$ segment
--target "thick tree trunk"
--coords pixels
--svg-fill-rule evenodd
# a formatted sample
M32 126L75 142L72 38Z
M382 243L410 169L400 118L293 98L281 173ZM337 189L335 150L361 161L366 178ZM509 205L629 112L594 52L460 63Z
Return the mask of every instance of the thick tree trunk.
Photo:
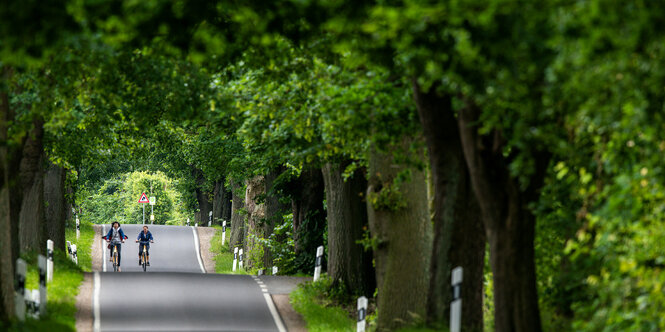
M224 179L216 181L215 180L215 184L213 192L213 201L212 206L213 216L212 214L213 221L213 225L221 225L222 213L222 208L224 192Z
M0 230L3 230L4 238L0 242L0 321L7 322L14 316L14 280L15 262L19 255L19 241L18 230L20 207L22 199L22 192L18 175L20 167L21 153L24 141L15 146L0 144ZM9 104L9 94L3 90L0 94L0 142L7 142L9 122L14 120L14 114ZM5 80L11 75L11 71L5 67L2 71L0 79Z
M300 272L311 273L312 267L315 263L316 248L322 244L324 234L326 225L326 214L323 205L325 186L321 170L313 168L305 168L297 179L290 184L291 188L293 221L293 230L294 246L297 267ZM359 205L363 205L361 201Z
M46 248L46 228L44 214L44 176L43 165L44 155L42 139L43 139L43 121L36 119L33 123L34 127L30 132L25 143L20 168L21 187L24 194L21 208L19 226L19 234L20 248L21 252L36 251L40 253L44 253Z
M492 136L479 136L477 127L480 111L469 101L467 106L459 111L458 123L464 154L468 167L473 189L477 196L490 248L490 264L493 272L494 284L495 325L496 331L541 331L536 284L534 249L535 217L527 205L537 198L549 160L549 155L540 151L533 151L535 171L530 177L527 189L520 190L519 180L511 176L508 162L505 158L500 133L494 132Z
M264 245L260 242L259 238L264 238L263 229L266 218L266 208L265 199L266 188L264 176L256 176L246 182L245 205L247 212L247 225L244 243L245 243L245 267L249 268L254 267L262 267L264 255Z
M48 169L45 176L44 181L45 216L47 232L47 237L54 241L54 245L56 249L65 250L65 226L67 205L65 198L65 182L66 172L62 167L51 164Z
M195 222L199 224L199 226L207 226L209 219L209 214L212 210L212 201L211 203L209 192L205 190L205 179L203 173L199 170L193 167L193 171L196 181L196 187L195 192L199 210L195 215Z
M278 168L266 174L265 181L265 188L266 192L265 205L265 210L266 214L262 226L262 237L268 239L274 231L275 226L283 222L283 216L289 209L289 205L280 202L280 195L282 191L276 187L276 178L285 170L282 168ZM268 268L274 265L273 258L270 248L264 245L263 267Z
M461 293L463 305L462 326L464 331L483 331L483 310L484 260L486 239L477 201L471 185L461 145L457 123L452 111L451 97L437 94L436 87L432 87L429 92L423 92L414 80L413 86L414 95L427 144L434 191L434 213L433 217L434 235L431 268L430 290L428 299L427 320L432 325L448 326L451 297L450 286L451 270L459 265L464 268L464 279Z
M245 206L244 201L244 197L238 195L239 191L241 191L241 187L239 183L233 180L231 181L232 191L232 204L231 227L231 232L229 248L232 252L234 247L244 247L245 225L246 214L244 208Z
M222 220L226 220L228 224L229 221L230 223L232 212L232 195L231 191L226 189L222 185L222 199L221 216Z
M363 199L364 193L367 188L367 182L362 170L357 170L353 175L345 181L342 174L347 164L335 164L327 163L322 169L326 195L328 228L328 253L327 272L334 282L344 285L350 293L371 296L376 286L376 281L373 269L371 252L365 250L363 245L356 243L363 238L363 234L368 226L367 207Z
M408 179L396 184L395 179L408 167L396 163L392 155L373 151L370 157L370 177L367 192L367 206L369 223L373 237L377 246L374 252L377 273L378 291L377 305L379 309L378 324L378 331L391 330L413 323L414 316L425 319L429 284L430 257L432 250L432 226L428 212L427 187L424 173L414 167L410 169ZM401 148L407 147L410 142L406 138Z

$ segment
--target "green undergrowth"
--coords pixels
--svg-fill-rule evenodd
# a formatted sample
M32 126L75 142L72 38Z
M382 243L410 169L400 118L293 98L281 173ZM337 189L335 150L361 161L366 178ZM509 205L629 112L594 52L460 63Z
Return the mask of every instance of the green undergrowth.
M80 224L80 236L78 240L76 236L75 222L70 222L65 233L66 240L77 246L78 264L84 272L92 272L92 262L91 249L95 234L92 223L91 223L83 217Z
M54 266L53 281L47 284L47 315L39 320L27 317L25 322L15 322L8 329L8 331L75 331L76 297L78 293L78 289L83 279L83 272L81 268L71 261L65 251L59 250L54 250ZM28 266L26 281L26 290L39 289L38 259L36 252L33 252L22 255Z
M65 235L67 240L77 245L78 259L79 266L72 261L65 250L58 249L54 250L54 266L53 281L47 284L47 315L38 320L29 317L23 322L15 321L9 326L0 326L0 330L5 331L75 331L76 298L80 285L83 280L83 272L91 272L91 245L94 238L94 231L91 224L85 221L81 221L80 236L77 241L74 221L69 221ZM39 289L38 255L35 251L21 255L28 265L25 286L27 290Z
M227 227L226 237L224 245L221 244L222 240L222 226L213 226L217 231L211 241L210 251L214 254L215 266L215 272L222 274L249 274L249 272L239 268L232 272L233 260L233 252L229 250L230 234L230 229Z
M356 331L356 321L349 316L349 312L338 306L326 295L331 283L329 279L324 277L315 283L307 282L299 285L297 289L290 294L290 301L294 309L302 315L306 323L307 328L309 332L345 331Z

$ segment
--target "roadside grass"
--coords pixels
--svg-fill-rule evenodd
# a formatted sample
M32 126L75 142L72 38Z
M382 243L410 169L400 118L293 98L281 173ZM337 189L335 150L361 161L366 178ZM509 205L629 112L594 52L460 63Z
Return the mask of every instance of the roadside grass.
M76 232L75 225L66 228L65 235L66 241L70 241L72 244L76 244L77 248L78 264L84 272L92 272L92 263L91 248L95 234L92 224L83 218L80 223L80 236L78 240L76 238Z
M94 236L94 231L91 224L86 222L81 222L80 239L76 239L75 226L67 227L65 235L66 239L77 245L79 260L78 266L70 259L66 251L58 249L54 250L54 266L53 281L47 284L47 315L38 320L26 316L25 322L14 321L8 326L0 326L0 330L13 331L75 331L76 298L83 276L83 271L91 271L91 246ZM39 289L38 252L31 252L21 255L28 265L25 286L27 290Z
M300 285L290 295L290 302L294 309L303 316L307 328L309 332L346 331L352 332L356 330L355 320L349 317L349 312L339 306L335 306L329 298L325 294L326 289L330 287L330 279L324 278L315 283L307 282Z
M230 233L230 229L227 227L226 237L224 245L221 244L222 238L222 227L217 225L213 226L217 231L211 241L210 251L214 254L215 268L215 272L221 274L239 274L246 275L250 273L243 269L238 268L235 272L232 271L233 261L233 252L229 250Z

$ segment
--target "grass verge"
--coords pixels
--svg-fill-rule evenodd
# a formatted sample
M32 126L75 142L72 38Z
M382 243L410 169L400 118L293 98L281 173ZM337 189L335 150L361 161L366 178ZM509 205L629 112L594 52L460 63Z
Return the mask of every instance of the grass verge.
M236 269L236 271L232 271L233 261L233 252L229 250L230 235L230 231L227 227L226 237L224 245L221 244L222 240L222 226L212 226L218 230L212 238L210 250L214 255L215 267L215 272L222 274L250 274L243 269Z
M307 328L310 332L347 331L351 332L356 330L355 320L349 317L349 312L338 306L334 306L332 302L325 294L327 289L330 288L330 279L324 278L315 283L308 282L300 285L290 295L290 302L294 309L303 316L306 323Z
M67 228L65 238L78 246L79 266L71 261L66 251L58 249L54 250L54 266L53 281L47 284L47 315L39 320L27 317L24 322L14 321L8 326L3 326L0 322L0 330L5 331L75 331L76 297L78 293L78 289L83 279L83 271L91 271L91 246L94 236L94 231L91 224L82 221L80 235L77 241L75 227ZM38 258L38 253L31 252L21 255L28 265L26 280L26 289L39 289Z

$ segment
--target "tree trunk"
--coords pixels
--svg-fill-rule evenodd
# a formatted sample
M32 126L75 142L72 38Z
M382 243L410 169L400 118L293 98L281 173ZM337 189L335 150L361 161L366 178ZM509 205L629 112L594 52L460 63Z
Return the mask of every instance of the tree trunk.
M19 241L18 230L20 207L22 199L21 185L18 177L21 159L21 154L25 139L15 145L0 144L0 230L3 230L3 238L0 242L0 321L7 322L14 316L14 280L15 262L19 255ZM0 142L8 142L8 129L10 121L14 121L14 113L9 104L9 94L5 91L0 91ZM11 75L11 69L3 67L1 80L7 80Z
M414 323L414 317L425 320L429 283L430 256L432 251L432 227L428 212L427 187L424 173L416 168L398 164L390 153L383 153L373 150L370 155L370 175L367 193L367 207L369 223L376 246L374 253L378 286L377 306L379 308L378 331L393 330ZM410 174L407 179L400 182L397 175L407 170ZM405 139L400 148L405 150L409 146L411 139Z
M463 304L462 325L464 331L483 331L483 306L484 260L486 239L477 201L471 186L459 136L459 131L452 110L451 97L437 94L435 85L429 92L423 92L414 80L413 90L423 131L427 144L434 191L434 213L433 218L434 234L427 316L428 323L435 326L445 326L449 325L451 295L450 288L451 270L458 266L463 267L464 277L461 294Z
M61 167L51 163L45 175L44 182L45 216L47 232L47 237L54 241L54 247L57 249L65 250L65 226L67 205L65 198L65 183L66 171Z
M246 214L244 208L244 197L238 196L238 192L241 191L241 187L239 183L233 180L231 181L232 191L232 204L231 227L231 234L229 248L232 252L234 247L244 247L245 227L245 220Z
M205 179L203 173L199 169L193 168L193 172L196 180L196 187L195 192L199 210L195 215L195 222L199 224L199 226L206 226L209 220L209 214L212 210L212 202L210 201L209 192L205 190Z
M333 279L334 283L344 285L350 293L371 296L376 286L376 281L372 264L371 252L365 251L364 246L356 242L362 239L368 225L367 208L363 198L367 185L363 170L356 170L353 175L345 181L342 174L348 163L338 164L329 163L323 166L322 171L325 187L327 209L328 231L328 254L327 271L329 276Z
M222 185L222 201L221 216L222 220L226 220L228 224L229 221L230 222L232 214L232 195L231 191L226 189Z
M541 331L541 326L538 305L534 256L535 217L528 206L531 201L537 199L541 188L550 155L541 151L533 151L535 172L530 176L527 189L521 190L518 179L511 177L509 163L504 156L501 134L496 131L487 136L479 136L477 129L480 112L474 104L468 101L466 106L459 111L458 122L463 150L468 167L473 189L477 197L490 247L490 263L493 273L494 283L495 331Z
M277 187L275 182L277 178L284 170L284 169L280 167L268 173L265 178L265 191L266 195L265 202L265 211L266 213L262 227L262 236L264 239L268 239L274 231L275 226L283 222L283 214L289 210L289 205L280 202L280 195L282 191ZM273 257L269 247L264 245L263 267L269 268L274 265L273 261Z
M266 221L266 209L265 198L266 188L264 176L256 176L246 182L245 205L247 212L247 225L245 237L245 267L249 268L254 267L262 268L265 250L264 246L259 239L264 237L263 228Z
M311 273L312 268L315 264L316 248L322 244L324 234L326 225L326 214L323 205L325 187L322 173L319 169L313 168L304 168L299 177L290 184L291 188L293 221L293 229L294 249L296 256L296 263L298 271L307 273ZM357 203L362 205L362 201Z
M21 252L36 251L40 253L44 253L46 248L46 228L44 216L44 178L43 163L44 155L42 139L43 139L43 121L36 119L33 123L34 127L30 132L25 143L20 168L20 177L22 190L24 194L21 208L19 226L19 234L20 248Z
M221 225L222 213L222 209L224 190L223 186L224 186L224 179L216 181L215 180L215 184L213 192L213 201L212 208L213 214L212 216L213 224Z

